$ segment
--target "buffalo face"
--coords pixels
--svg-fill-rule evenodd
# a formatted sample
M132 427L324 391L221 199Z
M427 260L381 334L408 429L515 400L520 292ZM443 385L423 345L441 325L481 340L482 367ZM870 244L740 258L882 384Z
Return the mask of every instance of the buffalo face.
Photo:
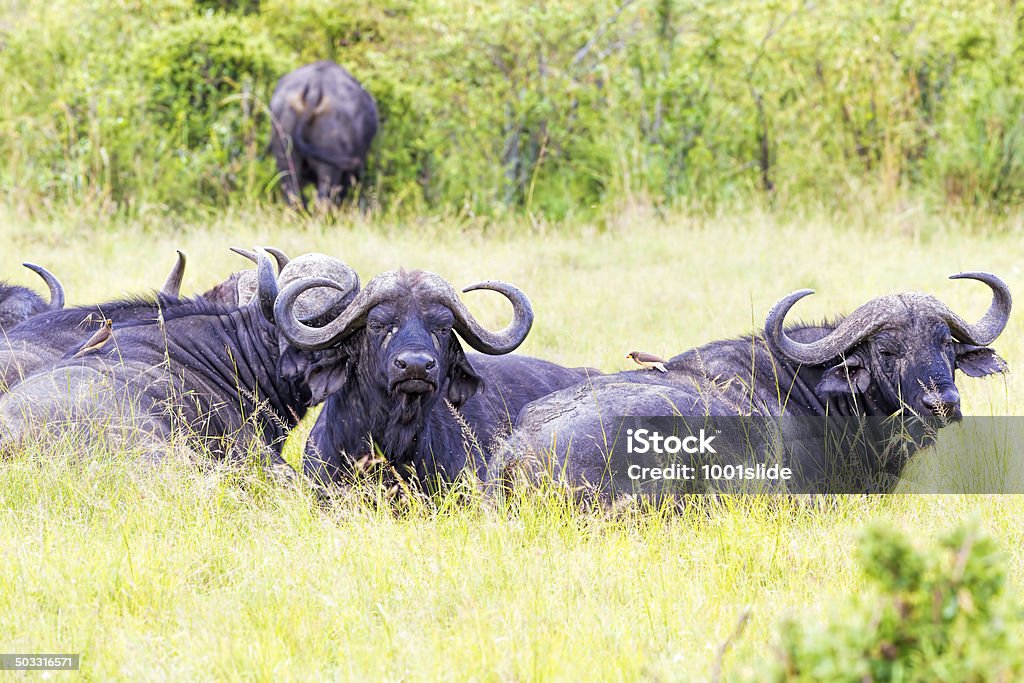
M955 370L959 369L969 376L978 377L1005 371L1007 365L992 348L956 342L947 324L940 320L923 320L896 328L883 330L850 351L841 362L828 368L822 376L817 388L818 394L838 396L856 394L863 397L874 397L884 412L892 413L904 405L919 416L932 416L955 420L961 417L960 395L955 382Z
M446 398L458 407L476 392L480 381L453 332L455 316L446 305L419 301L411 290L408 298L383 302L369 311L363 340L364 352L361 357L374 366L380 387L404 404L419 403L433 403L442 388L446 390Z
M370 346L378 350L388 393L423 394L437 391L442 371L442 351L447 349L447 343L451 333L452 313L442 306L432 305L422 312L409 310L412 306L388 302L375 307L368 315L366 330ZM441 341L446 345L442 350Z
M953 277L975 279L986 283L994 292L992 305L980 322L970 325L932 296L913 293L877 298L863 305L842 321L826 337L805 343L792 340L783 328L784 315L797 300L810 294L810 290L795 292L777 303L766 321L766 335L771 344L791 360L800 364L825 366L816 391L823 397L852 396L872 414L892 414L904 407L919 416L956 420L961 417L960 397L955 380L956 369L973 378L1006 371L1006 363L988 345L1004 330L1012 306L1009 290L1000 279L988 273L967 273Z
M350 400L363 414L383 416L394 452L404 452L416 439L419 428L442 397L458 408L477 392L481 381L464 353L459 337L476 350L491 354L510 353L524 340L532 324L533 314L527 297L508 283L488 281L464 290L488 289L502 293L513 305L514 319L507 328L496 332L484 328L467 309L449 283L431 272L398 270L375 276L340 315L319 327L307 326L289 312L290 302L309 287L332 286L329 281L316 279L294 283L282 291L277 304L281 314L276 319L283 336L299 347L319 350L320 356L304 372L315 399L344 389Z

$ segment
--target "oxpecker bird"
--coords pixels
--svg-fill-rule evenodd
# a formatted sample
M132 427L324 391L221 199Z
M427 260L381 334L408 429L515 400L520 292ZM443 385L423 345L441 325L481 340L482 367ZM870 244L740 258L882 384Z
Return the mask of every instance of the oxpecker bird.
M112 336L112 325L113 321L110 319L104 319L101 324L100 328L90 338L72 357L72 359L79 358L93 352L100 350Z
M665 365L666 361L659 357L648 353L637 351L632 351L625 358L631 359L645 369L655 369L663 373L668 373Z

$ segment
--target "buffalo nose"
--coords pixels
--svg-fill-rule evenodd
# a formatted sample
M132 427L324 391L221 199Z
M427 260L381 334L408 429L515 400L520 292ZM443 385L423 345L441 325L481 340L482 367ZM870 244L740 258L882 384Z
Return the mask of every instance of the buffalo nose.
M436 367L437 362L431 355L424 352L413 352L404 352L397 355L393 362L396 368L412 375L419 374L425 374Z
M948 414L956 412L959 408L960 400L960 396L958 392L955 388L947 388L937 392L928 392L923 399L924 406L935 415Z

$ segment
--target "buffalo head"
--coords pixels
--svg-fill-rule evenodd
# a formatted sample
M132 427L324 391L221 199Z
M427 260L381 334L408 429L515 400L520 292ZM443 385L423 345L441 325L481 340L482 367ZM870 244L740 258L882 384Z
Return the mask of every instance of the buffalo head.
M291 343L302 348L323 350L329 356L341 356L345 362L324 364L332 368L345 367L339 375L309 384L322 387L319 393L330 393L344 384L346 373L355 373L363 387L373 387L384 402L399 410L399 421L407 423L429 411L441 395L455 406L460 406L478 390L481 380L473 369L456 337L455 332L477 351L494 355L509 353L522 343L530 329L534 316L526 295L510 284L493 281L479 283L466 288L464 292L487 289L502 293L513 305L514 316L507 328L496 332L485 329L468 310L452 287L438 275L429 272L400 270L387 272L372 279L342 313L321 327L309 327L291 312L293 301L310 287L334 287L329 279L305 279L282 289L275 308L277 323L282 334Z
M785 316L798 300L812 294L813 290L799 290L780 300L770 312L765 325L766 339L789 360L806 366L826 365L816 389L819 395L853 396L872 413L892 414L904 406L920 416L936 416L956 419L960 417L960 399L953 373L958 369L968 376L979 377L1005 371L1006 363L989 346L1006 327L1013 302L1007 285L995 275L980 272L954 274L950 279L971 279L983 282L993 290L993 300L987 313L976 324L969 324L936 298L919 292L877 297L858 308L821 339L805 343L793 340L784 329Z

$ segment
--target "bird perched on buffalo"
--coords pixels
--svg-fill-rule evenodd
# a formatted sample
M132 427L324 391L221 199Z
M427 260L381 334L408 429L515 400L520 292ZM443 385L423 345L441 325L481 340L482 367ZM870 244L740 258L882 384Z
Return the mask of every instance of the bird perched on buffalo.
M668 373L665 365L666 361L659 357L645 352L637 351L632 351L625 358L631 359L645 369L655 369L663 373Z
M112 328L113 320L108 318L102 320L100 327L72 357L74 359L82 357L86 355L100 350L109 340L112 336Z

